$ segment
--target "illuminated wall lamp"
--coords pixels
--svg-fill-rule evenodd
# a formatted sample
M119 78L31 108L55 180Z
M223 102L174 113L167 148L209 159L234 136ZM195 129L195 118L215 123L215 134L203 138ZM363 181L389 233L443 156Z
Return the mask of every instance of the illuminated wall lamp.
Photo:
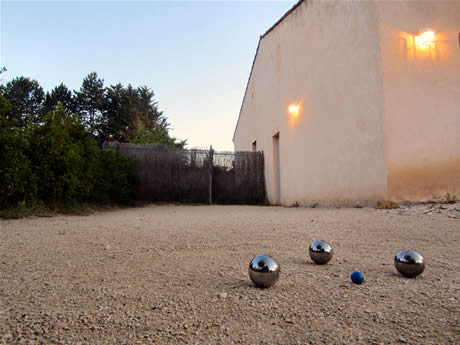
M432 29L428 29L424 31L424 32L417 36L415 36L415 41L416 45L420 48L427 48L433 46L433 45L435 41L435 33Z
M298 116L300 112L300 104L290 104L288 108L288 113L294 117L298 117Z

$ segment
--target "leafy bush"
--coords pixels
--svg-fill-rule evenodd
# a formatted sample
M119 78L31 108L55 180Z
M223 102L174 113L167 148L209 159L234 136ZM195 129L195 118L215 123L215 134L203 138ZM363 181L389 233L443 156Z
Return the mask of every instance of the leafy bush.
M34 172L30 161L25 154L28 146L28 142L25 131L21 129L8 127L4 121L0 125L0 208L4 208L17 205L21 202L27 202L32 200L36 197L37 191L37 177Z
M130 204L134 199L134 187L138 181L133 170L133 165L131 161L120 154L119 151L113 151L109 149L99 150L99 159L98 159L100 166L97 170L94 176L94 189L92 201L103 203L112 201L124 204Z
M74 117L65 117L65 113L62 107L58 107L57 109L47 114L43 125L32 125L30 137L30 143L27 154L31 161L36 175L40 182L38 186L38 197L46 202L63 201L65 203L80 199L81 195L81 185L84 174L84 160L82 154L83 144L71 137L71 131L78 129L79 123Z
M82 202L116 203L132 203L136 179L133 170L132 163L118 152L99 149L95 140L76 116L68 116L60 104L56 109L47 114L43 124L30 124L24 129L11 127L3 116L0 128L0 190L0 208L24 206L24 203L32 204L36 201L44 201L48 206L63 205L75 205Z
M131 143L138 144L164 144L172 148L183 148L186 144L186 140L181 141L177 141L177 139L169 135L168 129L163 127L147 128L143 125L141 121L137 121L137 127L135 131L134 136L130 141Z

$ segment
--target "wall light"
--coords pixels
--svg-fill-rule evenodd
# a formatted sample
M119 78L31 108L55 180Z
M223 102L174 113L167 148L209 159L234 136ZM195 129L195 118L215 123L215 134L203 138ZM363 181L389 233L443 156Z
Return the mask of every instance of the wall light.
M289 114L295 117L299 117L298 116L300 112L300 104L290 104L288 108L288 110Z
M415 41L416 45L420 48L427 48L433 46L433 45L435 41L435 33L432 29L428 29L421 34L417 36L415 36Z

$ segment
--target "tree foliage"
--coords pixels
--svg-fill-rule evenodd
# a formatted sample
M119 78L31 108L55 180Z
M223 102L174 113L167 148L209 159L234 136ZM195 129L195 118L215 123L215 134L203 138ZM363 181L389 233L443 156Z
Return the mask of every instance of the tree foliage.
M21 128L10 126L6 116L9 107L5 98L0 95L0 194L0 208L7 206L8 203L13 203L24 200L29 200L34 199L37 191L37 180L32 171L32 165L25 153L28 149L27 133Z
M155 143L164 144L172 148L182 148L186 145L186 141L178 141L176 138L170 137L166 128L162 127L146 128L141 121L139 121L134 136L130 142L137 144L151 144Z
M105 131L108 141L112 141L138 143L148 144L153 143L159 143L166 144L171 147L185 147L186 141L179 141L175 138L171 137L169 133L169 124L162 111L159 110L157 102L154 101L154 92L145 86L135 88L131 85L124 87L120 83L107 88L106 101L104 109L104 113L106 120L106 127Z
M136 180L131 162L113 150L101 150L98 144L104 141L143 143L161 143L173 147L184 147L185 141L179 141L169 135L169 125L165 116L154 99L154 91L145 86L136 87L117 84L106 88L96 73L91 73L83 80L80 90L72 92L62 83L45 94L43 89L36 80L19 76L0 88L0 209L39 201L51 205L59 203L69 204L83 202L116 202L127 203L133 200Z
M117 202L128 203L133 201L136 178L133 171L132 163L115 151L99 149L92 135L87 130L76 114L68 116L60 103L56 109L46 115L43 124L30 123L24 128L10 127L4 116L0 128L0 144L3 148L0 152L0 209L39 200L51 206L58 204L72 205L81 202Z
M158 109L158 104L154 100L154 92L146 86L142 86L137 89L137 106L139 110L140 116L139 120L149 129L159 127L167 129L169 125L166 118L164 117L163 112Z
M45 98L44 103L44 107L45 113L52 111L57 107L59 103L62 104L64 111L68 115L75 113L76 111L75 99L72 95L72 91L67 88L62 82L61 84L55 87L51 92L47 92Z
M109 141L128 142L134 129L133 123L135 111L134 107L135 105L135 93L132 87L125 88L120 84L116 84L107 89L105 100L104 111L106 122L105 134L106 136L105 140Z
M5 87L2 87L0 91L4 97L8 100L9 106L6 116L10 124L17 127L24 127L30 120L34 123L39 123L42 121L44 113L43 109L44 91L37 81L22 77L18 77L7 83Z
M75 102L77 111L80 115L80 117L87 127L90 132L97 137L101 135L103 123L102 108L103 110L105 91L103 79L98 78L97 73L93 72L83 79L82 85L79 91L75 91Z
M43 124L45 120L44 115L55 110L60 103L66 116L75 114L87 130L96 140L100 144L105 141L129 142L150 141L157 143L164 143L173 147L183 147L187 141L180 141L170 136L169 123L154 98L154 92L146 86L134 87L130 84L126 87L119 83L108 87L104 87L104 80L98 77L97 73L93 72L85 77L79 90L72 92L62 83L45 94L38 82L24 77L15 78L5 86L0 88L0 94L6 98L9 104L9 108L5 115L9 125L25 129L29 122Z

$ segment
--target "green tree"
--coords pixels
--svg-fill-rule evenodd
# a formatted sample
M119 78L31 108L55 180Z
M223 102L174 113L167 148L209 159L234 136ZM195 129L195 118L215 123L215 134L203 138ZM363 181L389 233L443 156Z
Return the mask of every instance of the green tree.
M104 141L135 142L145 141L163 143L173 147L183 147L187 141L179 141L169 135L169 123L154 98L154 92L146 86L134 87L130 84L126 87L119 83L105 89L103 79L99 78L96 72L92 72L85 77L79 91L74 91L74 97L70 90L62 83L49 92L45 96L43 90L36 81L21 77L17 78L10 82L4 87L0 87L0 94L4 95L10 104L5 116L8 122L12 125L24 128L30 120L34 123L43 123L44 115L55 110L60 103L66 116L77 113L88 132L101 143Z
M104 125L104 120L102 117L102 113L104 105L105 91L103 79L98 78L97 72L92 72L83 80L82 85L79 91L75 91L75 101L76 109L89 132L98 138L101 137Z
M127 142L133 142L141 140L149 140L150 142L156 138L156 142L169 143L171 146L176 141L168 136L168 125L167 120L159 109L157 102L154 101L154 92L146 86L135 88L130 84L126 87L118 84L108 88L105 99L104 116L106 125L105 130L105 138L110 141ZM145 139L139 139L140 136Z
M8 101L7 100L4 96L0 94L0 122L4 120L6 121L8 119L6 118L9 107Z
M167 129L163 127L147 128L139 120L137 127L134 138L132 138L131 143L140 144L164 144L172 148L183 148L186 144L186 140L179 141L175 138L170 136Z
M27 149L28 145L28 133L25 129L10 126L6 116L9 108L6 98L0 95L0 190L0 209L10 206L17 206L18 202L24 202L33 199L36 193L36 183L37 181L33 172L31 163L24 153Z
M44 111L43 109L44 93L43 89L36 80L32 80L21 76L14 79L6 84L6 86L1 88L0 93L7 99L9 106L6 117L11 126L24 127L30 120L34 123L41 123L43 120Z
M129 120L129 122L125 132L126 135L125 140L130 142L135 135L137 124L140 120L142 123L142 116L140 108L140 102L139 97L138 90L129 83L125 90L125 97L124 99L126 103L125 106L129 109L128 112L127 117Z
M51 92L47 92L45 98L44 102L44 106L45 114L55 109L58 104L61 103L66 114L69 115L76 112L75 102L72 96L72 91L67 88L63 83L55 87Z
M33 167L25 152L28 148L27 132L23 128L11 127L2 122L0 126L0 209L11 206L17 206L18 202L25 202L34 199L37 191L37 179L33 172Z
M142 123L148 128L159 128L157 127L167 128L169 125L166 118L164 117L163 112L159 110L158 104L154 99L154 92L146 86L142 86L137 89L138 99L138 111L140 112Z
M104 140L108 141L127 142L129 137L130 127L132 122L131 117L131 103L127 89L123 87L119 82L118 84L110 86L107 90L105 98L104 109Z

